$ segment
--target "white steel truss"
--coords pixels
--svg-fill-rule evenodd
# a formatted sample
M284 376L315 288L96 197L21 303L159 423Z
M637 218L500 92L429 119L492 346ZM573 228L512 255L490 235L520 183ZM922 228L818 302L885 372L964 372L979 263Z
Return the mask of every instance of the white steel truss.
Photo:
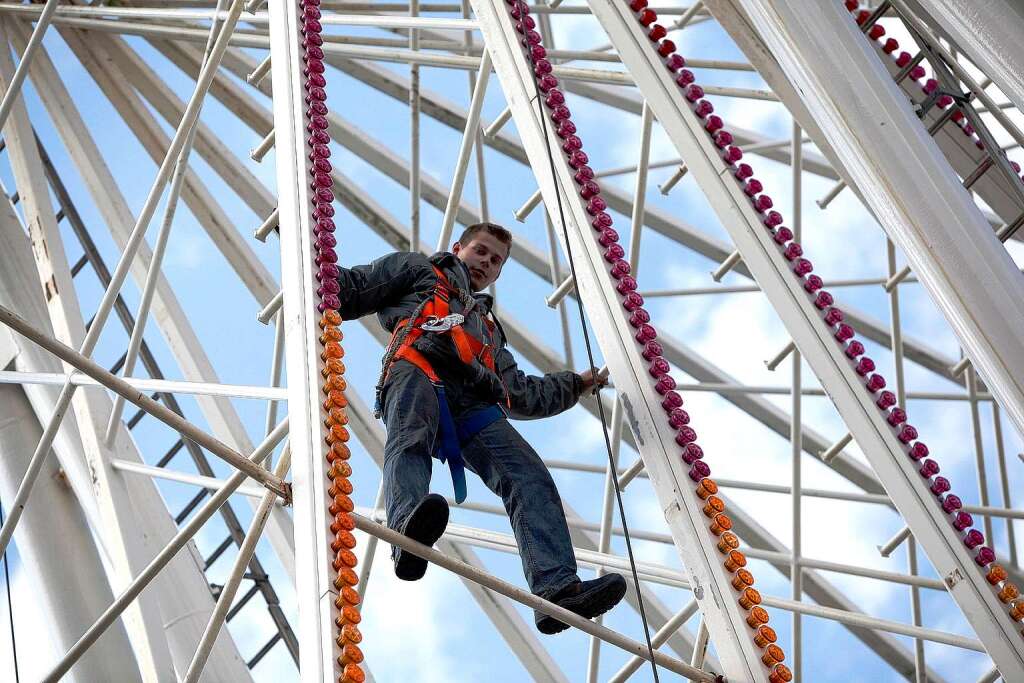
M72 408L51 440L61 468L46 463L41 472L66 477L107 568L85 559L96 600L46 601L66 654L48 676L105 677L100 652L124 652L131 642L139 677L244 680L284 634L281 630L245 662L255 643L232 641L225 627L258 588L241 593L260 535L269 535L276 558L266 582L295 583L297 650L304 681L339 679L327 502L310 223L298 2L215 3L206 0L61 7L0 5L0 25L20 64L0 56L0 118L16 191L0 207L0 246L26 252L29 233L38 274L16 267L2 275L0 344L0 383L21 385L44 428L54 405ZM757 512L722 495L749 560L778 569L791 592L786 598L762 589L764 606L792 614L792 634L777 628L797 679L819 679L803 644L822 619L840 624L898 674L913 680L961 679L928 663L924 643L990 655L981 680L1024 680L1020 624L1007 615L1006 589L992 588L946 517L799 284L662 63L628 1L529 7L571 107L641 123L630 165L595 169L636 271L641 253L667 244L710 265L711 281L680 287L643 262L648 303L766 295L791 339L767 365L793 364L792 379L783 386L752 384L725 370L727 359L660 332L665 358L688 378L679 391L716 395L790 443L791 485L714 477L734 497L790 495L792 543L783 543ZM1019 159L1021 90L1012 37L1022 17L1004 1L978 8L951 0L896 0L857 8L860 32L841 3L705 0L681 7L654 7L673 40L721 25L750 62L687 56L688 69L763 78L703 88L707 96L786 106L795 123L791 138L727 125L744 152L791 166L798 240L804 177L837 182L818 204L824 209L849 188L892 238L876 276L825 282L832 291L884 286L886 323L872 306L842 308L858 333L895 357L898 399L969 409L980 492L961 508L978 518L1012 581L1020 581L1010 496L1016 474L1003 443L1024 427L1020 368L1024 366L1020 260L1000 242L1020 235L1024 197L1008 160L978 148L908 73L922 60L964 109L991 150L995 139ZM660 667L696 680L769 680L722 565L647 374L587 226L589 219L550 125L545 130L520 38L502 2L373 6L322 0L322 13L335 155L332 177L339 207L357 220L339 227L340 256L382 239L391 249L445 247L463 224L504 218L508 203L525 226L512 255L518 283L539 283L559 312L555 345L525 316L498 309L513 350L542 373L571 367L576 336L566 306L580 293L620 399L604 402L620 461L615 472L600 460L577 462L543 451L552 471L605 482L605 499L596 518L565 504L580 567L628 573L610 508L612 475L637 499L653 489L668 526L630 529L636 541L674 545L681 563L641 560L638 575ZM160 199L152 190L137 218L129 207L142 203L86 121L90 115L53 53L58 41L83 68L144 154L161 166L155 188L162 188L181 149L195 149L181 177L181 198L275 339L266 385L221 383L201 318L180 301L163 264L152 271L150 329L162 335L182 379L117 377L126 358L110 372L88 359L122 281L130 273L142 291L155 255L140 238ZM488 521L503 509L470 497L429 559L457 573L527 677L544 680L597 680L607 666L615 682L639 673L648 653L635 634L615 633L628 609L595 624L571 620L592 638L573 663L552 653L513 606L553 609L490 573L494 553L516 553L515 544ZM806 555L809 500L827 500L899 512L901 530L881 548L884 558L904 545L909 566L879 568ZM53 215L44 170L84 180L69 191L91 199L125 258L102 302L76 276L88 260L61 231L68 201ZM384 527L375 487L384 437L352 382L348 390L357 489L361 587L390 567L374 554L378 539L402 544ZM165 469L183 439L153 466L151 437L130 430L150 414L249 473ZM958 363L947 348L904 332L899 292L921 283L947 317L967 357ZM911 623L867 614L827 575L906 587ZM190 539L234 492L247 497L257 516L203 559ZM253 160L275 159L277 196L213 116L189 126L208 90L253 140ZM348 97L349 86L408 108L409 156ZM718 214L730 240L724 240L651 192L662 171L661 194L699 191ZM49 533L31 506L59 499L48 480L32 496L14 541L53 563L34 535ZM898 65L871 27L876 22L919 39L910 67ZM431 135L455 131L453 180L429 171ZM198 490L173 525L157 498L155 479ZM553 29L569 17L591 22L594 46L557 49ZM849 432L815 428L807 405L828 395ZM936 629L932 599L948 592L968 626ZM244 234L260 223L255 239L280 242L280 284ZM98 386L114 389L143 409L111 420L112 446L103 443L111 402ZM146 392L195 397L204 425L147 397ZM232 400L266 403L257 447ZM856 489L812 488L803 480L818 461ZM428 75L451 69L468 72L469 91L435 90ZM374 321L344 329L373 350L387 339ZM191 101L164 71L169 62L197 81ZM25 112L23 92L43 104L56 134ZM51 165L35 136L59 140L67 151ZM572 247L580 283L567 279L558 244ZM380 179L409 194L408 217L382 189ZM291 437L274 470L261 464L290 430ZM909 390L904 365L915 374L938 381L922 390ZM212 568L234 540L239 549L228 572ZM4 491L11 491L26 470L0 468ZM374 588L363 613L387 619ZM37 585L53 587L63 568L45 567ZM127 630L95 642L124 612ZM204 49L213 44L219 72L203 69ZM670 140L674 154L651 152L660 134ZM677 604L652 590L655 584L684 595ZM23 334L72 364L63 369ZM569 244L562 243L559 203L566 210ZM518 291L498 287L499 303L512 302ZM99 315L88 324L81 313L99 302ZM601 657L603 641L627 650ZM84 356L54 343L53 337L83 348ZM799 372L804 358L822 386ZM917 542L932 565L917 568ZM88 554L90 538L77 538L77 552ZM580 122L584 141L601 134ZM636 173L628 191L615 179ZM361 354L348 365L375 366ZM992 412L991 437L981 423ZM909 650L894 635L915 639Z

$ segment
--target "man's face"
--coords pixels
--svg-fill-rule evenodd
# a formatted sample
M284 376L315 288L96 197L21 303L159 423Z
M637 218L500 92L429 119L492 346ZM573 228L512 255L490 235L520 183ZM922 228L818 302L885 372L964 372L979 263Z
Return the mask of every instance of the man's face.
M495 236L485 231L481 231L475 234L467 244L455 243L452 252L468 267L471 278L471 284L474 292L482 291L497 280L508 254L510 246L502 242Z

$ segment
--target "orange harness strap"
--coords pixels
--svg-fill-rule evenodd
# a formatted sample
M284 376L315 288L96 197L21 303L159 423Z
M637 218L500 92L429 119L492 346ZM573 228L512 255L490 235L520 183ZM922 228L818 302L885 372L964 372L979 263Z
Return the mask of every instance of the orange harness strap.
M440 379L430 362L420 352L413 348L413 343L423 335L422 324L432 319L442 319L449 315L450 311L449 301L452 288L445 274L435 265L434 269L438 279L432 299L428 301L416 320L405 319L398 323L392 336L392 344L400 331L406 324L413 326L394 355L393 359L404 359L414 364L427 375L432 382L439 383ZM495 361L492 346L484 343L467 332L462 325L456 325L446 332L451 338L461 361L467 364L479 359L490 371L495 372ZM490 320L486 320L489 331L494 329Z

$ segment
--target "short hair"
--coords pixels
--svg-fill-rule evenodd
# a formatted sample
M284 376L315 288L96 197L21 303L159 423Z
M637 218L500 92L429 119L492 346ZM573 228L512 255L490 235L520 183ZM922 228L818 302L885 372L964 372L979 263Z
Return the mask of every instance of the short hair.
M465 228L458 241L461 245L466 246L479 232L485 232L493 236L508 247L508 251L510 254L513 238L512 232L500 225L494 223L486 222L472 224Z

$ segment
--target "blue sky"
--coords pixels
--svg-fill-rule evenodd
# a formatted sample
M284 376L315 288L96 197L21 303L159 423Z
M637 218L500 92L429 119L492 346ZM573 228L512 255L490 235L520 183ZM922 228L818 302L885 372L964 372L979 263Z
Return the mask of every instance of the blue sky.
M421 583L404 584L391 577L383 550L368 588L363 644L376 680L523 681L526 673L457 579L433 567ZM258 307L189 211L180 206L164 270L224 383L267 384L274 331L254 321ZM747 384L787 385L791 379L787 361L773 374L763 366L789 339L768 303L758 294L650 300L648 307L659 326ZM848 190L823 212L814 203L833 183L807 175L804 184L804 248L819 272L832 279L879 276L884 270L885 237ZM685 399L715 476L789 484L789 444L717 396L693 392ZM884 561L874 549L903 525L898 516L879 507L805 499L803 544L806 556L902 572L907 568L904 549ZM60 38L51 32L45 43L134 212L140 207L157 168ZM909 414L966 503L978 501L970 420L966 404L911 401ZM804 617L804 669L810 680L897 680L889 668L836 623ZM407 106L335 70L328 71L329 107L405 158L409 150ZM635 162L640 119L570 96L568 103L595 170ZM516 238L546 251L545 226L539 209L520 225L510 216L537 187L529 170L489 149L485 154L491 217L515 230ZM604 465L599 423L578 408L554 419L517 425L544 457ZM554 349L562 347L558 315L542 302L551 287L512 262L498 284L498 301L505 318L528 321L528 329ZM710 285L713 263L648 230L641 246L641 290ZM119 255L85 186L67 156L30 83L25 98L39 133L110 266ZM16 624L23 675L52 661L42 620L31 607L30 583L12 552ZM646 201L727 242L728 237L691 177L685 178L667 198L656 190L673 169L652 171ZM901 288L904 331L953 358L959 353L955 338L919 284ZM908 622L908 589L830 573L824 575L871 615ZM273 152L259 165L246 155L260 138L211 97L202 118L273 192ZM371 197L405 222L408 211L408 192L335 144L333 161ZM726 122L781 139L790 135L790 122L781 105L716 97L713 103ZM423 170L447 185L452 177L460 134L425 116L421 122ZM381 350L360 325L345 325L348 380L370 401ZM389 251L387 244L341 209L337 222L341 265L361 264ZM742 61L742 55L717 25L710 21L674 37L682 55ZM603 482L600 475L554 471L564 499L589 520L599 519ZM789 501L777 495L733 490L730 495L782 540L790 540ZM987 659L975 653L927 644L928 663L952 680L973 680L988 668ZM261 220L194 154L196 170L246 240ZM640 479L624 493L631 529L666 530L649 485ZM251 656L272 632L258 598L230 625L243 656ZM588 637L574 631L544 641L571 681L584 678ZM922 591L925 626L971 634L953 602L942 593ZM603 41L603 34L588 17L558 17L554 25L559 48L584 48ZM755 158L751 163L784 215L793 213L789 167ZM424 68L423 87L468 107L468 78L463 72ZM168 429L148 418L133 433L145 461L154 463L175 440ZM139 38L127 39L180 96L187 99L194 83ZM809 397L804 403L805 423L834 439L847 431L826 399ZM380 471L357 445L353 462L357 505L372 505ZM879 287L842 289L838 300L887 320L887 301ZM295 680L296 670L280 645L253 672L257 681ZM517 557L479 549L488 570L518 585L524 585ZM765 88L755 73L697 70L698 83ZM265 541L260 549L289 617L295 619L294 593ZM805 458L804 486L853 491L845 480ZM110 323L95 356L109 367L123 351L127 336ZM990 492L999 501L990 407L981 408ZM753 562L759 586L768 595L789 596L789 584L770 566ZM263 402L235 400L235 406L254 440L259 440L264 420ZM679 568L679 557L671 547L635 540L638 558ZM909 364L906 379L911 390L951 390L951 384ZM640 620L629 607L619 607L605 623L641 641ZM1019 489L1021 439L1005 424L1011 491ZM452 520L508 533L506 519L457 509ZM75 283L87 317L102 293L87 268ZM153 331L147 337L169 379L181 375L161 338ZM159 485L171 511L178 511L195 492L187 486ZM201 552L208 555L226 534L216 519L196 538ZM423 240L436 243L442 212L422 205ZM249 242L275 277L279 274L276 237L264 244ZM482 118L490 122L505 106L497 81L492 79ZM608 678L625 660L625 655L606 647L602 652L600 678ZM685 591L658 586L654 590L672 611L691 599ZM676 153L656 126L651 158L659 161ZM497 501L474 477L470 482L470 500L493 504ZM892 354L868 344L884 375L892 375ZM772 610L784 647L789 651L789 615ZM584 355L578 318L571 313L577 369ZM234 560L230 550L213 566L212 580L221 580ZM208 428L192 399L181 397L187 417ZM479 205L475 170L471 168L464 196ZM433 489L450 495L447 472L437 468ZM8 671L9 642L0 635L0 671ZM996 523L999 555L1005 559L1005 525ZM130 306L137 307L138 287L130 282L124 292ZM616 227L626 240L629 218L615 215ZM632 192L632 175L608 182ZM790 397L770 395L767 399L788 411ZM250 508L241 501L233 506L246 525ZM10 189L14 181L3 159L0 176ZM614 539L612 552L625 553L621 539ZM815 385L812 371L804 366L805 383ZM624 447L623 462L632 462L636 454ZM1024 253L1015 244L1010 249L1020 263ZM174 467L193 471L184 457ZM935 575L922 557L922 574ZM383 65L403 75L408 67ZM646 668L634 680L651 680ZM68 247L72 262L81 253ZM729 274L726 285L743 279Z

